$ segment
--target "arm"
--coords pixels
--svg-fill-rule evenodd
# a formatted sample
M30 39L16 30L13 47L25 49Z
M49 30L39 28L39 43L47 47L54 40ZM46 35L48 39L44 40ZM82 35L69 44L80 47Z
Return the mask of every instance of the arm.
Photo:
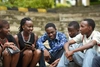
M45 48L43 43L47 40L47 37L45 33L44 35L40 37L37 41L38 48L42 50L46 49Z
M66 42L64 46L65 52L66 52L70 51L67 49L69 49L69 45L76 43L73 39L71 40L70 40L67 42Z
M97 41L95 40L93 40L88 43L72 51L74 52L81 51L92 47L97 44Z
M54 52L61 49L67 41L67 39L65 35L62 35L62 37L60 37L60 42L57 44L59 45L57 45L48 52Z
M17 47L20 48L18 41L18 36L16 35L14 35L14 38L17 44Z
M36 43L38 39L38 37L35 33L34 35L34 43L32 44L32 48L33 50L36 46Z

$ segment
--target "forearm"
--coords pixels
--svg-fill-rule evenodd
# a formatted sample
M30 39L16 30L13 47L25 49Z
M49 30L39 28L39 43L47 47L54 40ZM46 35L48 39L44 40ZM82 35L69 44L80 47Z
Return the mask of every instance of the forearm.
M67 43L65 43L64 47L65 51L70 51L68 49L69 45L68 41Z
M93 47L93 45L92 45L87 44L82 46L78 48L77 47L74 51L73 49L74 52L80 51L84 51L82 50L88 49Z

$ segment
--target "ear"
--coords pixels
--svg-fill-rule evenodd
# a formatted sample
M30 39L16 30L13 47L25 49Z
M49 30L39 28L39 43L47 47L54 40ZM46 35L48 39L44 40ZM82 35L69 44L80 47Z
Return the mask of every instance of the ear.
M89 26L89 30L92 30L92 28L93 27Z
M22 28L24 29L25 26L23 24Z

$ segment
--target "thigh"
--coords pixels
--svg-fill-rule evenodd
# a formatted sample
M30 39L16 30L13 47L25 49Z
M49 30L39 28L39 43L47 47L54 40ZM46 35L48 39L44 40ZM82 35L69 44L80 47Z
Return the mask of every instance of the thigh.
M62 49L58 51L53 53L50 53L51 57L49 60L51 61L47 62L50 64L56 60L57 59L61 57L64 51L64 49Z
M80 66L82 66L84 57L85 54L80 51L79 52L75 52L73 55L74 62L78 64Z
M96 56L93 58L92 67L100 67L100 56Z

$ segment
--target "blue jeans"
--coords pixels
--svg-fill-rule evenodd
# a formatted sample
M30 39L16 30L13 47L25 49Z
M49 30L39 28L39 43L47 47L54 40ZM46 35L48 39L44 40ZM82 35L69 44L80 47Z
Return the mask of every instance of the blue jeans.
M100 56L95 56L92 63L92 67L100 67Z
M85 67L92 67L92 62L95 55L97 54L95 50L91 48L92 49L88 49L85 53L82 53L80 50L79 52L75 52L73 55L73 59L75 63L76 63L80 66ZM64 54L64 52L57 66L58 67L68 67L69 61Z

